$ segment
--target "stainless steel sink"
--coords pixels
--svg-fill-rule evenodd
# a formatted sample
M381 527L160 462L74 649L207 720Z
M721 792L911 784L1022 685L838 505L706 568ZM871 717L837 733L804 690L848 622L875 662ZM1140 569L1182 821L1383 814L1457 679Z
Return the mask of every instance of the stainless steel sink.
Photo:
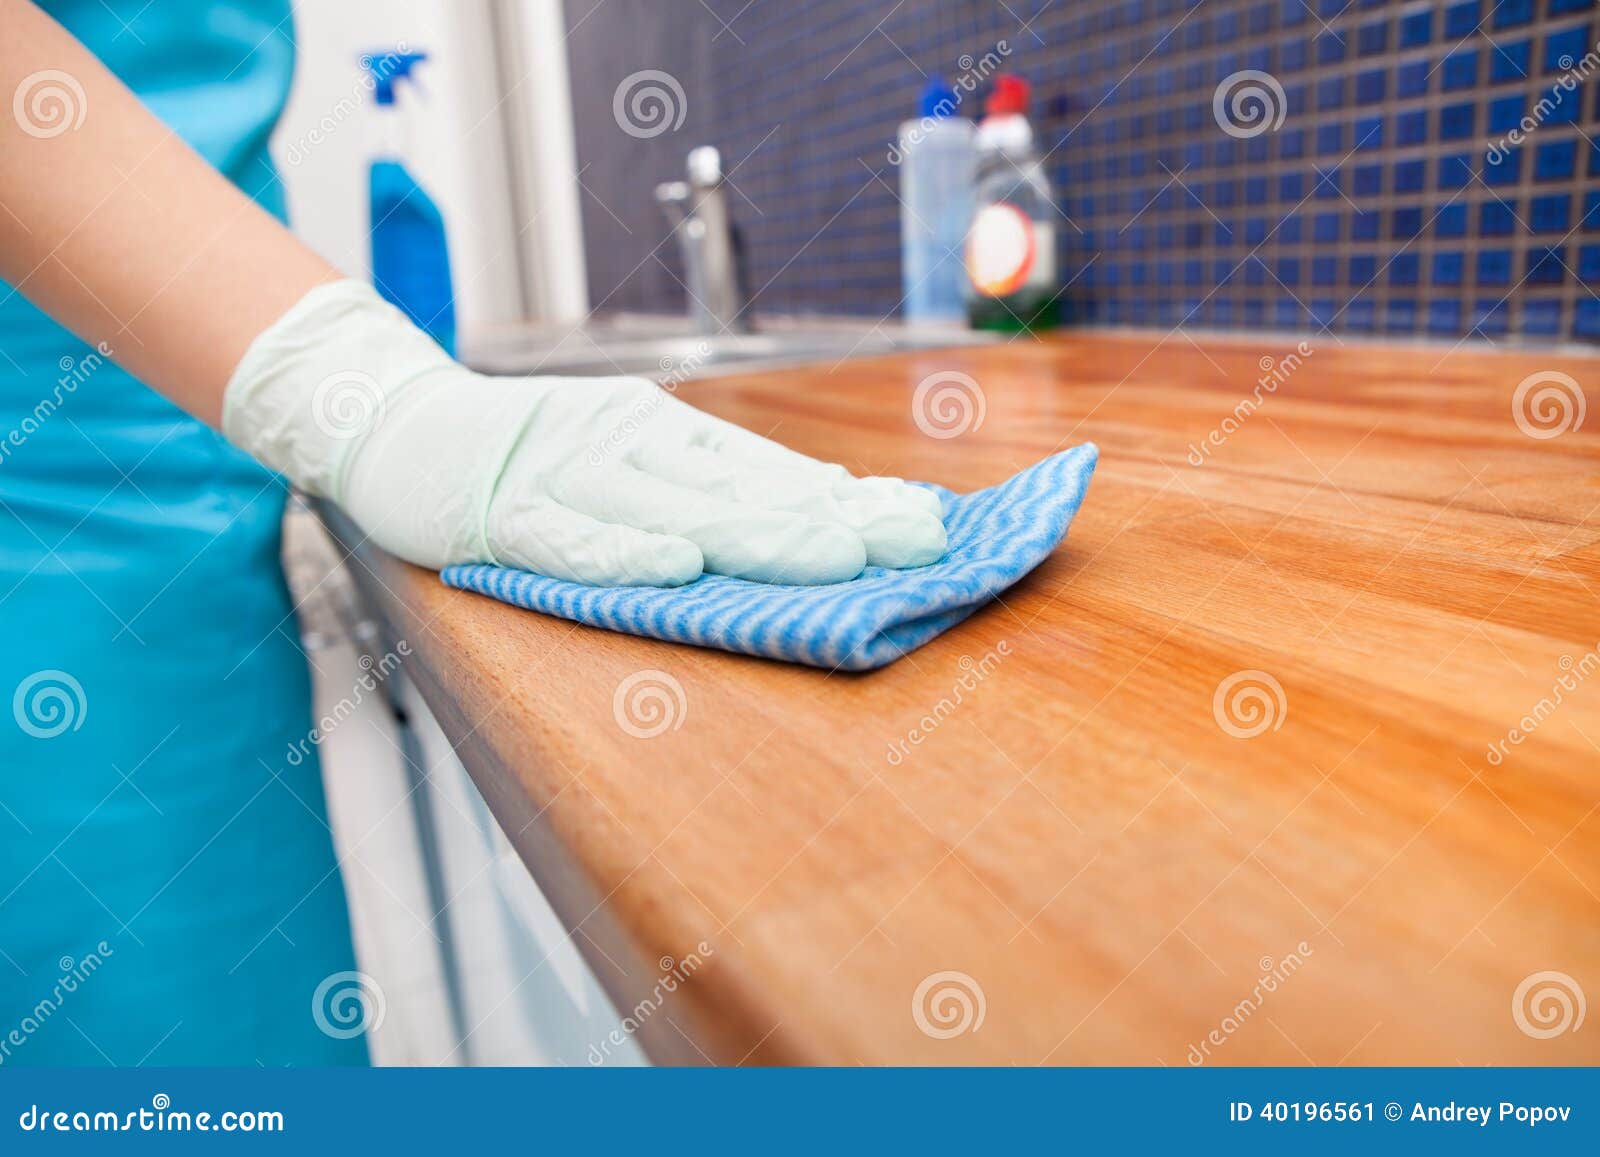
M751 369L811 363L835 363L852 358L919 350L985 344L995 337L961 329L840 322L770 322L759 332L697 336L679 319L637 317L571 327L514 328L477 334L463 345L462 361L481 372L499 375L636 375L679 379L709 376Z

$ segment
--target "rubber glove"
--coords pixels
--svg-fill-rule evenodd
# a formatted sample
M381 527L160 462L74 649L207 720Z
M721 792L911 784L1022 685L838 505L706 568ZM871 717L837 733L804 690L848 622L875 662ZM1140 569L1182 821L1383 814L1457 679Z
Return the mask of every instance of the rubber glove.
M309 492L335 500L380 547L421 566L485 561L591 585L678 585L707 571L767 583L814 584L847 581L869 564L894 568L927 565L943 556L947 543L936 496L895 478L859 478L694 409L644 378L506 378L481 376L462 367L363 282L343 281L317 287L253 342L228 383L222 429L231 441Z

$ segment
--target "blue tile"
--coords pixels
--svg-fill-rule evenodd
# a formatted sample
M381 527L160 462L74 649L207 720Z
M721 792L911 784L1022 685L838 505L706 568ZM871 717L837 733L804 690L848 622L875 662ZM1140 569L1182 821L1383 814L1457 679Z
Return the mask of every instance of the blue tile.
M1589 244L1580 246L1578 253L1577 275L1579 279L1587 283L1600 283L1600 245Z
M1419 235L1423 224L1422 211L1420 207L1405 207L1392 210L1390 237L1395 240L1409 240Z
M1543 68L1546 73L1564 72L1571 69L1590 50L1588 25L1581 25L1573 28L1547 34L1544 45Z
M1476 275L1478 284L1485 286L1505 286L1510 284L1511 276L1511 253L1507 250L1479 250L1476 259Z
M1355 168L1352 181L1352 196L1375 196L1383 193L1383 183L1384 167L1380 165L1366 165Z
M1516 216L1511 206L1498 200L1490 200L1482 203L1479 208L1479 233L1485 237L1513 235L1517 228Z
M1470 102L1444 106L1439 112L1439 136L1441 140L1453 140L1470 138L1475 135L1476 115L1476 106Z
M1380 102L1385 99L1387 88L1387 72L1381 69L1359 73L1355 80L1355 101L1362 105Z
M1377 259L1375 255L1368 254L1352 255L1349 261L1349 280L1353 285L1364 286L1371 284L1378 275Z
M1527 256L1526 285L1559 285L1565 281L1567 271L1564 264L1566 247L1562 245L1530 247Z
M1433 14L1431 9L1402 16L1400 23L1399 48L1411 48L1427 45L1432 40Z
M1432 70L1427 60L1402 63L1396 71L1396 93L1398 97L1403 98L1422 96L1428 93Z
M1508 331L1509 321L1509 311L1504 301L1495 299L1479 299L1474 305L1471 323L1472 330L1491 336L1503 335Z
M1528 24L1534 18L1535 0L1498 0L1493 9L1491 24L1494 29L1499 30Z
M1387 21L1376 21L1359 26L1357 34L1357 49L1359 54L1363 56L1373 55L1384 52L1388 48L1389 32Z
M1422 159L1398 162L1394 167L1394 179L1393 188L1396 193L1421 192L1424 188L1426 183L1426 164Z
M1464 188L1471 182L1474 171L1474 160L1471 154L1462 153L1446 155L1440 158L1437 165L1436 180L1439 188L1445 191Z
M1473 34L1479 25L1481 13L1479 0L1466 0L1466 2L1454 4L1446 9L1444 32L1447 39L1458 40Z
M1567 233L1570 228L1570 215L1571 197L1566 194L1551 194L1532 198L1529 205L1529 226L1534 233Z
M1444 60L1442 72L1442 89L1447 92L1473 88L1478 84L1479 52L1475 49L1457 48Z
M1341 232L1341 214L1336 213L1319 213L1315 215L1313 222L1313 240L1318 243L1336 243L1340 240Z
M1433 333L1455 334L1461 331L1462 302L1456 300L1436 300L1429 303L1428 310L1428 330Z
M1350 217L1351 237L1352 241L1374 241L1379 240L1382 215L1374 211L1352 213Z
M1492 100L1488 106L1488 132L1496 134L1507 133L1519 127L1523 116L1524 98L1520 94Z
M1418 110L1398 113L1395 118L1395 143L1402 147L1425 143L1427 139L1427 115L1425 110Z
M1418 254L1408 251L1395 255L1389 264L1389 281L1391 286L1409 287L1418 284L1420 258Z
M1491 187L1496 186L1514 185L1520 180L1522 153L1522 148L1513 148L1497 160L1492 157L1486 160L1482 180Z
M1566 180L1575 173L1578 141L1573 140L1543 142L1538 145L1535 152L1534 177L1536 181Z
M1574 326L1574 333L1583 337L1600 338L1600 300L1580 298L1577 304Z
M1467 226L1467 206L1461 202L1445 204L1437 210L1433 224L1435 236L1442 238L1457 238L1466 236Z
M1522 315L1522 332L1535 336L1552 336L1560 332L1561 306L1560 300L1532 300L1524 303Z
M1496 46L1489 54L1489 84L1509 84L1513 81L1526 80L1530 71L1528 62L1533 58L1533 42L1529 40L1517 40Z
M1464 269L1464 258L1461 252L1437 252L1433 255L1432 268L1432 283L1437 286L1455 287L1462 284Z

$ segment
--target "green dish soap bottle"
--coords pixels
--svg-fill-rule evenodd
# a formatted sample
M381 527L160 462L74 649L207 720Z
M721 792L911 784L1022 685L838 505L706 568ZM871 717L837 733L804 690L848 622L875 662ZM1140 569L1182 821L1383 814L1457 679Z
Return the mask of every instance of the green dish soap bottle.
M974 215L966 238L965 261L969 284L968 315L971 328L1009 332L1034 331L1053 328L1060 323L1059 293L1055 223L1059 215L1026 115L1030 88L1023 78L1003 73L997 76L976 135L978 154Z

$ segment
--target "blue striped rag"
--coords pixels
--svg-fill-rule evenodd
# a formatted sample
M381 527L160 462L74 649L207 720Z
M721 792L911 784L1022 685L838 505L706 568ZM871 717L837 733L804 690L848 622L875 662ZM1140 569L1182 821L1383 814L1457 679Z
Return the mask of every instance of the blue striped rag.
M1035 568L1063 539L1084 495L1099 454L1094 444L1084 444L1049 457L996 486L964 495L930 485L943 501L950 548L943 560L920 569L898 570L870 567L849 583L821 586L779 586L708 574L681 588L598 588L491 565L456 565L441 572L445 584L482 593L511 604L609 630L785 660L831 669L868 670L887 665L952 627Z

